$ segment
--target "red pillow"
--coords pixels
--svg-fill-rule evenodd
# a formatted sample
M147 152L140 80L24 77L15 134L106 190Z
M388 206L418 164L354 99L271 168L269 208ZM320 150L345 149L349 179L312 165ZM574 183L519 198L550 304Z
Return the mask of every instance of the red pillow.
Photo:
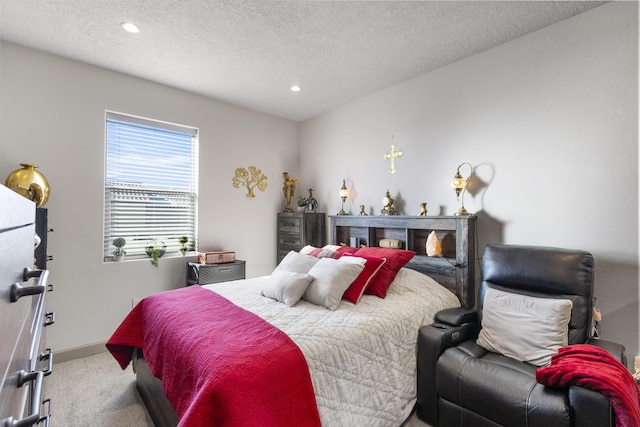
M365 291L366 294L376 295L381 298L385 298L387 290L401 268L403 267L412 259L416 252L407 250L372 247L365 247L357 250L354 255L359 257L363 257L367 256L371 257L386 258L386 261L381 268Z
M357 248L346 246L341 246L335 250L338 252L335 258L338 259L346 253L350 253L352 254L354 253L359 249Z
M359 275L344 293L342 298L347 300L355 304L359 302L366 289L386 261L384 258L371 257L367 256L357 256L351 253L345 253L341 258L354 257L364 258L366 261L364 268Z

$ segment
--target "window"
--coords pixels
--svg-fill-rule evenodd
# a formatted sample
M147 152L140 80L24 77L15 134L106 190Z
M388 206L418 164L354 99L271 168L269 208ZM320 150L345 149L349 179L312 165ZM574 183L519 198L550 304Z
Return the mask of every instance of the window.
M108 261L113 260L113 238L123 237L127 240L124 249L128 257L142 256L146 257L145 248L154 241L166 245L166 253L177 252L181 246L178 240L182 235L188 238L187 248L197 251L198 159L198 129L121 114L106 112L106 140L103 260Z

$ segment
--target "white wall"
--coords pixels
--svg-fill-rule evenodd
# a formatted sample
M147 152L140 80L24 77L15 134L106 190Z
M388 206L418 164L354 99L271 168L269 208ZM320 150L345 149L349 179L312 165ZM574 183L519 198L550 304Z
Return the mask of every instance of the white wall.
M396 197L401 214L417 215L420 202L428 202L429 214L452 214L460 207L449 184L459 164L468 160L476 168L464 206L478 215L480 254L486 243L497 242L567 247L591 251L596 259L595 291L604 317L601 327L602 336L626 344L630 356L638 352L638 12L636 2L614 2L349 104L301 124L301 168L303 179L316 182L316 197L331 215L340 210L339 188L344 177L354 193L348 204L356 215L360 204L366 205L368 213L379 214L386 189ZM398 172L392 176L382 155L389 150L392 134L405 155L397 161Z
M247 260L247 277L269 274L275 266L275 232L276 213L282 209L282 170L298 175L298 127L296 123L91 66L2 42L0 68L0 114L2 126L0 130L0 176L5 177L23 162L36 163L52 185L48 205L50 226L55 230L49 237L49 254L55 258L49 265L54 291L49 294L49 309L56 312L56 324L47 330L48 342L54 352L105 341L132 307L132 301L163 290L184 286L186 259L162 257L159 268L154 268L148 260L106 264L102 263L104 144L105 109L197 127L200 131L200 182L199 239L202 250L235 250L239 259ZM234 189L231 182L236 167L260 167L269 179L266 192L257 191L254 199L246 198L246 189Z

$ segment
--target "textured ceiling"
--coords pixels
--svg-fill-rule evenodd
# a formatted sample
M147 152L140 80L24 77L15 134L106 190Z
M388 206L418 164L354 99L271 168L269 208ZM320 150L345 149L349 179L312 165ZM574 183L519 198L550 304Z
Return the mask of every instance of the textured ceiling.
M143 78L297 121L309 118L349 101L385 88L583 12L604 3L575 1L557 2L539 1L523 2L439 1L317 1L142 0L0 0L0 37L8 41ZM119 25L125 21L135 22L142 30L136 35L125 32ZM293 93L289 89L294 83L302 86L302 92Z

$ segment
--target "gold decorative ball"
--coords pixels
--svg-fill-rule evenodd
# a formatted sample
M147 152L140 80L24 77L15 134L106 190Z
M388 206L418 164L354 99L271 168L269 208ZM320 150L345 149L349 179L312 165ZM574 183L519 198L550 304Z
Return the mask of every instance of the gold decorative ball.
M19 164L23 167L14 171L6 178L5 186L16 192L26 198L36 203L36 207L43 207L48 200L50 193L50 187L46 178L43 174L36 170L38 166L34 164L24 163Z

